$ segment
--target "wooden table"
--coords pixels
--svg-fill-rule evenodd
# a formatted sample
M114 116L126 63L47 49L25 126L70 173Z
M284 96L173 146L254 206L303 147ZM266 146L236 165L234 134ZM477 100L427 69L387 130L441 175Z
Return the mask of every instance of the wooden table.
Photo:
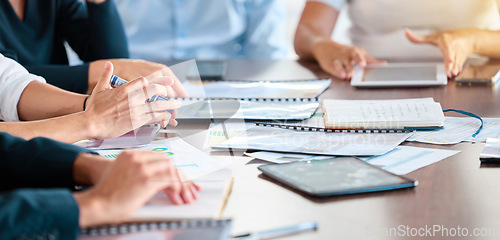
M421 237L411 237L422 239L500 239L500 169L490 166L480 166L479 155L485 144L468 142L455 145L436 145L417 143L404 143L404 145L421 147L460 150L459 154L406 175L419 181L419 185L413 189L321 199L308 198L281 186L263 177L257 167L263 163L234 152L232 157L227 153L211 153L215 158L231 162L235 179L233 188L222 217L234 219L233 234L262 230L316 220L320 225L317 231L290 236L284 239L405 239L411 238L407 234L415 234L419 229ZM500 91L495 86L458 86L451 80L447 86L427 88L361 89L352 88L347 81L333 80L330 87L320 98L345 99L379 99L432 97L445 108L454 108L472 112L484 117L500 117ZM208 122L182 122L179 127L167 132L175 132L188 142L199 148L203 147ZM325 76L314 63L306 63L288 62L295 67L304 66L319 76ZM248 60L246 66L259 65L253 60ZM448 230L432 232L438 228L447 228ZM457 237L467 232L468 237ZM242 60L238 60L238 64L243 64ZM253 70L246 69L247 73Z

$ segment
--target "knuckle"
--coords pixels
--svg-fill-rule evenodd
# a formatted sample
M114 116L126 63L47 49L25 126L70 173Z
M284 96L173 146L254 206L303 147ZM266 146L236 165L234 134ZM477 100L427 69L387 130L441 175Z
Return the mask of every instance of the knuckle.
M127 95L128 97L128 92L130 92L130 86L124 86L120 88L118 88L116 89L116 93L117 97L122 98L126 97Z
M154 91L162 94L166 94L167 92L167 90L165 86L158 84L154 84L153 87Z
M123 151L120 155L116 160L118 161L125 162L131 162L131 156L129 151Z
M139 80L143 87L144 86L148 86L149 85L149 81L144 77L140 77Z
M171 185L172 192L176 193L174 194L178 194L180 193L182 188L180 182L179 184L179 180L177 178L174 183L173 181L172 187Z

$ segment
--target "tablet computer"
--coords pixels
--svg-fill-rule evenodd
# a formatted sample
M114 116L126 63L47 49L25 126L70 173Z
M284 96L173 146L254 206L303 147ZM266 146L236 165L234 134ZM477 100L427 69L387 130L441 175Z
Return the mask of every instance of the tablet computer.
M401 176L396 175L358 159L350 157L343 157L326 160L318 160L266 165L258 167L264 174L292 188L312 196L320 197L382 191L413 187L417 185L417 181Z
M444 68L444 64L440 63L388 63L386 64L367 65L369 66L362 68L356 65L354 74L351 81L351 85L357 87L412 87L429 86L441 86L447 84L447 77Z

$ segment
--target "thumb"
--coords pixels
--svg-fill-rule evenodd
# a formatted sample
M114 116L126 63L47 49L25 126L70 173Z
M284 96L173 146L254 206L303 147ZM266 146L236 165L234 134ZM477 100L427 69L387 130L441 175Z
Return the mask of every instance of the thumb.
M379 64L383 65L387 64L387 61L384 60L380 60L368 54L365 55L365 60L366 58L367 63L372 64Z
M100 92L110 88L110 79L112 75L114 68L112 63L108 61L108 62L105 63L103 72L102 73L100 78L93 91L93 93L96 92Z
M413 43L418 44L431 44L435 45L435 42L427 35L420 35L414 34L411 30L407 29L405 30L405 34L408 40Z

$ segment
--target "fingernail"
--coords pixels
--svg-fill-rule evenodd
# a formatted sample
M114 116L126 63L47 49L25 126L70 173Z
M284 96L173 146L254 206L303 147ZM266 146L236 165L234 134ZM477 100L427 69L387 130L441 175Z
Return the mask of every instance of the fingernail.
M111 64L112 66L111 62L107 61L104 66L105 69L111 69Z
M161 125L162 123L162 128L164 128L165 129L167 125L166 122L167 121L162 121Z

